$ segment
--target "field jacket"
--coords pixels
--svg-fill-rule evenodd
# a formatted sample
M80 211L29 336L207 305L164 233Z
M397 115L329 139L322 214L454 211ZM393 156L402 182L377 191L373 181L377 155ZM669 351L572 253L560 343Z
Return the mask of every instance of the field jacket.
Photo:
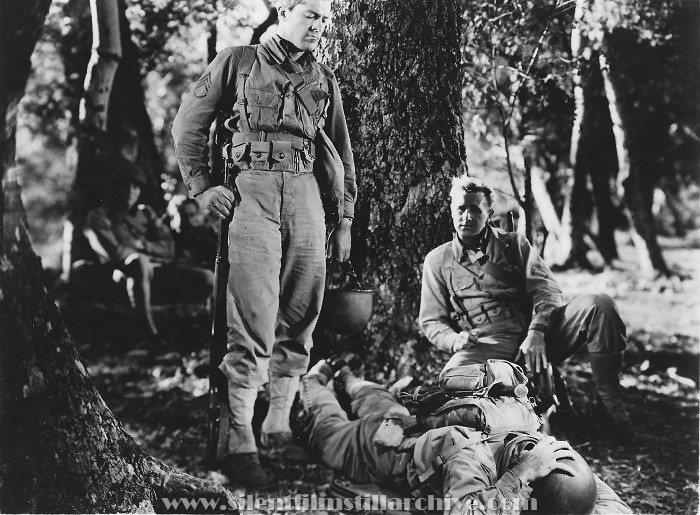
M458 237L436 248L427 255L424 262L419 323L428 340L443 351L451 352L459 332L478 328L483 335L505 332L521 333L527 329L541 330L546 333L552 311L563 304L563 295L551 271L522 234L509 233L487 225L488 235L482 257L472 260L469 251L464 249Z
M354 162L338 83L331 71L307 52L296 61L292 60L287 49L288 43L276 35L263 44L250 47L231 47L221 51L206 69L203 75L184 99L172 127L176 155L184 181L192 196L197 196L214 185L210 175L208 142L210 127L217 115L233 133L234 149L231 156L241 168L299 171L299 167L314 171L320 186L329 223L335 223L343 216L353 218L357 192ZM250 60L244 55L255 51L254 59Z

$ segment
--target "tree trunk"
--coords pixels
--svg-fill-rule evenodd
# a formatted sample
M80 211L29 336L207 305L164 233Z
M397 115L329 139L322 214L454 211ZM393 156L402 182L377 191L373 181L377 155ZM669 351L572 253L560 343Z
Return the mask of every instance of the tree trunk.
M6 222L3 240L6 248L0 269L0 432L1 436L0 496L3 512L87 513L92 512L149 512L159 507L160 497L212 497L226 503L233 502L231 495L221 486L177 472L145 453L122 428L96 390L77 352L54 303L44 286L41 262L32 250L17 182L10 184L4 193L8 210L4 213Z
M3 48L12 48L13 52L0 52L2 125L2 143L0 165L3 231L0 258L0 512L152 512L160 497L210 496L235 507L235 500L221 486L194 478L173 470L149 456L124 432L97 392L43 283L44 275L40 260L32 249L18 183L14 175L16 107L20 100L30 71L29 58L39 36L50 1L36 1L11 4L4 1L0 4Z
M0 149L1 167L0 179L4 179L7 170L12 170L15 163L15 153L16 117L19 103L22 97L31 68L30 57L43 29L43 24L50 5L50 0L28 0L24 2L14 2L7 0L0 0ZM4 198L0 195L0 214L5 212ZM0 232L4 230L4 219L0 216ZM0 246L0 251L5 250ZM17 179L12 177L13 182Z
M87 70L84 95L81 103L80 118L79 122L87 129L91 129L102 132L107 131L107 112L115 74L122 56L122 49L119 28L119 13L117 0L90 0L90 6L92 17L93 43L91 58Z
M359 198L354 225L352 260L366 283L375 289L375 314L366 337L373 345L370 352L377 367L391 368L397 362L400 346L417 335L415 319L419 307L422 266L425 255L432 249L451 238L449 195L450 179L466 170L460 94L461 77L459 40L461 12L455 0L391 0L384 2L353 0L336 19L343 52L338 74L343 93L358 173Z
M574 176L574 183L571 195L570 210L572 248L566 264L591 268L587 255L591 233L590 229L593 207L596 207L598 226L597 247L607 264L618 258L614 234L617 217L609 181L617 174L617 160L612 122L604 89L603 78L599 64L599 54L590 40L580 31L588 0L578 0L576 7L575 22L572 34L572 53L578 60L579 67L574 89L575 105L575 119L572 133L571 160ZM589 187L589 179L592 186L592 195Z
M636 36L629 30L615 29L610 33L606 33L603 38L603 50L602 71L612 119L619 117L621 129L614 135L624 132L625 145L618 145L618 150L624 146L627 150L626 156L618 156L618 162L627 158L628 176L617 179L623 186L626 206L630 213L629 218L639 237L633 235L642 273L647 276L653 275L654 270L666 275L671 275L657 240L657 234L652 209L653 189L659 173L659 156L654 153L657 145L665 139L664 131L665 124L653 118L643 107L646 103L635 88L639 86L633 82L640 76L630 72L641 66L649 66L649 63L639 63L639 57L651 55L638 42Z
M117 4L119 21L119 38L122 50L122 58L115 73L112 89L108 99L103 98L100 102L107 102L105 131L88 123L80 123L78 134L76 178L73 187L69 220L65 236L72 234L72 240L65 245L70 251L70 258L64 257L64 263L92 257L89 246L82 233L82 228L86 214L103 203L109 195L111 178L113 174L113 165L122 158L135 162L145 170L148 180L141 197L142 201L160 210L165 205L160 184L164 166L155 144L152 124L146 109L138 50L131 38L131 30L125 14L126 6L123 0L109 0ZM93 34L93 39L101 44L104 38L99 34ZM103 24L93 24L93 29L103 30ZM85 96L94 86L86 83ZM94 117L84 119L91 123ZM85 106L94 102L84 101Z

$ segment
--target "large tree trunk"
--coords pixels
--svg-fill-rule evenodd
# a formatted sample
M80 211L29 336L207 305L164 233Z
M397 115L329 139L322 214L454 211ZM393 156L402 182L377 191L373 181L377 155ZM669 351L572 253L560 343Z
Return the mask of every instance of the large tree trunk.
M0 179L5 179L5 171L13 169L15 158L16 117L19 103L22 98L31 67L30 57L43 29L43 24L50 5L50 0L30 0L23 2L0 0L0 154L2 171ZM5 212L4 197L0 195L0 214ZM0 216L0 232L4 231L4 219Z
M18 183L14 175L16 110L29 74L29 57L40 34L50 1L7 2L0 3L2 26L2 47L14 50L0 53L2 125L2 144L0 162L3 231L0 258L0 512L152 512L160 497L211 496L235 506L235 501L223 487L175 471L149 456L125 433L97 392L43 283L44 275L40 260L32 249Z
M460 10L455 0L392 0L381 2L353 0L336 19L343 52L338 73L344 97L358 173L359 198L354 225L352 260L367 283L377 290L375 313L368 332L376 367L391 367L401 345L417 336L415 318L419 308L422 262L427 252L452 237L448 195L451 177L466 171L460 101Z

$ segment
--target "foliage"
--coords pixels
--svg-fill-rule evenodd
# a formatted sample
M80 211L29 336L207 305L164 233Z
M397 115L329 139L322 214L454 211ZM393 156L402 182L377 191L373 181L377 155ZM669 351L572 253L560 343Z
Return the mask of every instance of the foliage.
M462 42L465 71L463 95L465 99L467 120L473 132L492 144L502 141L503 129L516 141L521 141L527 136L534 136L545 155L556 161L562 161L567 155L573 108L571 95L574 67L570 57L569 30L573 17L573 2L560 0L536 1L507 0L482 3L463 1L464 34Z

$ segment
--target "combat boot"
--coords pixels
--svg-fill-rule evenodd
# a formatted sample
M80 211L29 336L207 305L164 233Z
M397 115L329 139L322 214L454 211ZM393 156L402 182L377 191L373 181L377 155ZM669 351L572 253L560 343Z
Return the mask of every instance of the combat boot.
M614 442L622 444L631 442L635 436L632 424L623 404L623 398L620 383L620 375L623 362L624 352L612 354L590 354L590 361L597 392L598 405L597 414L599 421L604 423L604 436Z
M290 417L292 405L299 387L299 377L271 375L269 386L269 406L267 415L261 427L261 446L266 452L267 457L271 459L280 459L289 463L310 463L310 456L295 442L290 425Z
M230 416L229 443L229 454L223 458L222 472L227 475L232 482L248 488L262 488L271 484L271 479L260 465L252 424L255 403L257 396L257 388L248 388L230 384L228 392Z
M328 390L326 386L331 378L333 373L331 366L326 360L321 360L313 366L301 380L300 396L304 412L310 413L313 402L319 394Z

